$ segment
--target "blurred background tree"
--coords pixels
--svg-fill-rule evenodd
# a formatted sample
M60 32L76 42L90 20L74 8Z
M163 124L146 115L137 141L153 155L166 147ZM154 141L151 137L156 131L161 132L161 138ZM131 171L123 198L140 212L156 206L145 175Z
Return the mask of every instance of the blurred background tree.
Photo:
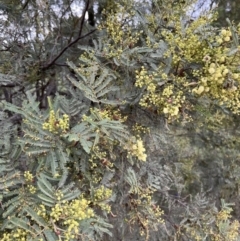
M198 0L196 4L194 4L195 6L195 14L199 14L204 9L211 9L216 8L218 15L218 17L216 21L217 26L227 26L226 18L228 18L235 22L235 23L239 23L240 17L239 13L240 7L240 1L238 0Z
M226 19L227 17L236 23L239 23L240 19L239 10L240 12L240 1L238 0L219 0L215 2L219 3L218 4L218 8L217 6L219 16L217 21L220 26L227 26Z

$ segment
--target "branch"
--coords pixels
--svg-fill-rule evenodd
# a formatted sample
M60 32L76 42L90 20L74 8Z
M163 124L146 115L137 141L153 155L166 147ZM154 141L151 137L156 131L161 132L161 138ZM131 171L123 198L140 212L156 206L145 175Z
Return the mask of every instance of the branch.
M84 38L90 35L96 31L96 29L93 30L86 34L82 36L77 37L77 38L70 43L64 48L62 50L54 59L50 61L51 62L47 64L40 69L45 70L47 69L53 65L54 65L55 61L60 58L65 51L70 47L79 41L79 40Z
M14 114L13 116L6 120L10 122L11 122L15 124L20 122L22 120L22 116L19 114Z
M0 87L5 87L12 88L18 86L18 85L14 83L10 83L4 84L5 83L1 84L0 83Z
M67 49L79 41L79 40L88 36L94 32L96 31L96 29L91 31L88 33L82 36L81 36L82 34L84 22L86 13L88 10L90 6L90 0L87 0L86 6L85 7L83 11L82 17L81 18L80 27L78 35L78 37L67 45L65 48L63 48L59 54L47 64L40 69L45 70L47 69L53 65L54 65L57 59L60 58Z
M26 10L25 9L29 3L30 1L31 0L26 0L26 1L23 6L22 9L22 10Z
M13 47L11 46L7 46L9 47L2 46L6 48L5 49L1 49L0 52L8 51Z
M83 11L82 17L81 21L80 26L78 37L80 37L82 33L83 27L84 22L86 13L88 11L90 3L90 0L88 0L86 4L85 9Z

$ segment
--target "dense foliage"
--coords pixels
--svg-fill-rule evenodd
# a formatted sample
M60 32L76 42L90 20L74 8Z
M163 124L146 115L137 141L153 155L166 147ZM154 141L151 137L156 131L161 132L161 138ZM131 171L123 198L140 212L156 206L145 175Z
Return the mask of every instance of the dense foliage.
M189 14L195 1L156 0L152 1L131 1L127 0L113 1L36 0L16 1L1 1L0 68L0 204L1 240L75 241L80 240L196 240L231 241L240 240L239 183L240 179L239 156L240 66L240 47L239 42L240 26L227 19L225 27L216 27L217 14L210 11L193 20Z

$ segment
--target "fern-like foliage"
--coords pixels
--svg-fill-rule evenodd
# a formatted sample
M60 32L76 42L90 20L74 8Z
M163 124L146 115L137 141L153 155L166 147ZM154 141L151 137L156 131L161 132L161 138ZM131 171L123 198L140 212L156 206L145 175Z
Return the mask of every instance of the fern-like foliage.
M98 109L92 109L91 114L87 117L85 119L81 124L75 126L71 129L70 133L66 135L69 141L79 141L86 152L89 153L91 148L93 145L97 145L99 143L99 139L104 136L105 137L110 141L112 141L116 140L120 142L122 144L126 143L129 138L129 134L126 128L121 122L113 120L103 118L99 112ZM91 133L91 135L88 134ZM97 132L95 131L98 130Z
M54 100L54 109L60 110L58 111L61 113L65 113L70 116L71 116L72 119L76 119L76 120L81 118L83 114L85 114L88 110L90 105L90 101L87 101L84 97L79 89L74 90L73 88L69 88L68 92L68 96L64 96L57 94Z
M108 95L112 92L119 90L119 87L114 84L114 79L115 81L116 77L109 69L101 67L97 61L95 61L90 65L86 67L77 68L72 62L68 62L68 65L73 69L77 76L78 80L78 81L72 77L68 76L69 81L75 86L82 91L85 97L95 103L103 103L107 104L116 105L121 103L120 101L114 100L109 99Z
M50 116L49 111L41 110L38 103L34 100L34 96L29 92L26 94L28 99L23 102L21 107L7 102L4 103L4 110L17 114L22 116L23 122L21 128L23 133L15 143L16 149L11 153L8 140L2 141L2 147L5 151L6 155L10 153L11 158L19 159L19 155L25 158L23 170L18 172L12 170L7 166L8 162L7 158L0 160L9 174L3 175L0 183L0 187L3 192L3 216L4 220L3 228L10 230L16 228L25 230L27 237L33 237L33 239L56 240L56 234L59 227L64 228L63 223L59 223L57 229L51 229L51 223L52 215L56 215L53 210L64 203L70 208L73 203L81 197L80 187L83 192L87 191L84 186L91 185L92 168L88 160L92 155L92 150L103 143L113 146L116 141L123 147L128 141L130 137L126 127L119 121L104 117L99 109L91 109L88 113L84 108L76 111L77 107L77 103L81 104L81 100L77 99L72 90L72 98L68 99L58 95L49 106L57 115L68 114L74 117L67 132L53 132L43 128L45 123L49 120ZM87 236L89 240L101 238L104 233L110 234L109 230L112 226L95 215L89 222L86 219L83 223L93 224L89 230L89 226L82 226L82 233L88 232ZM82 185L76 181L76 176L80 174L84 177ZM107 178L104 174L103 170L100 169L97 175L102 178ZM69 170L76 167L76 171L70 175ZM26 167L32 174L23 171ZM6 131L9 131L11 125L10 123ZM44 210L40 209L44 206Z
M44 165L42 164L46 171L51 170L51 174L54 176L59 172L66 172L65 166L67 162L67 154L63 151L64 147L64 142L58 137L47 131L43 130L42 126L44 122L48 116L40 111L39 106L38 108L39 103L35 102L33 96L28 92L28 100L23 103L22 107L18 107L14 105L9 103L5 103L5 108L11 111L22 115L24 119L23 124L23 129L24 135L19 141L20 144L25 153L30 157L38 157L44 155L46 156Z
M22 185L23 181L21 177L20 170L19 168L21 167L19 163L20 159L19 158L22 152L20 147L13 138L13 135L17 135L17 131L16 127L12 123L8 121L6 113L0 112L0 156L0 199L2 203L2 200L7 201L15 196L17 192L16 191L19 186ZM4 209L0 212L3 213ZM13 206L10 208L14 209Z
M80 192L75 186L74 188L74 183L70 183L66 186L65 183L61 184L61 180L47 177L45 174L41 173L40 175L36 174L37 178L37 184L35 192L29 195L29 185L24 181L20 191L13 193L15 197L11 199L3 205L4 210L3 215L5 219L4 228L10 229L13 227L17 227L26 231L27 235L27 240L33 238L33 240L41 238L45 240L56 240L57 238L56 233L51 228L51 223L49 219L53 208L57 203L62 202L70 201L80 196ZM41 204L45 211L41 213ZM56 194L61 193L61 198Z

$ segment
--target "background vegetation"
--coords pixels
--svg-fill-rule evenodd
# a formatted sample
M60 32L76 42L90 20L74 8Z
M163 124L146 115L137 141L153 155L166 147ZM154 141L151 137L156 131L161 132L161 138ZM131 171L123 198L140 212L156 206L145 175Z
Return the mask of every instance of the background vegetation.
M219 1L219 7L192 18L191 11L194 1L156 0L152 1L70 0L29 0L21 1L0 1L0 121L0 240L105 240L210 240L231 241L240 240L239 229L240 225L239 192L240 173L239 162L239 118L240 96L239 39L240 29L238 24L237 1Z

